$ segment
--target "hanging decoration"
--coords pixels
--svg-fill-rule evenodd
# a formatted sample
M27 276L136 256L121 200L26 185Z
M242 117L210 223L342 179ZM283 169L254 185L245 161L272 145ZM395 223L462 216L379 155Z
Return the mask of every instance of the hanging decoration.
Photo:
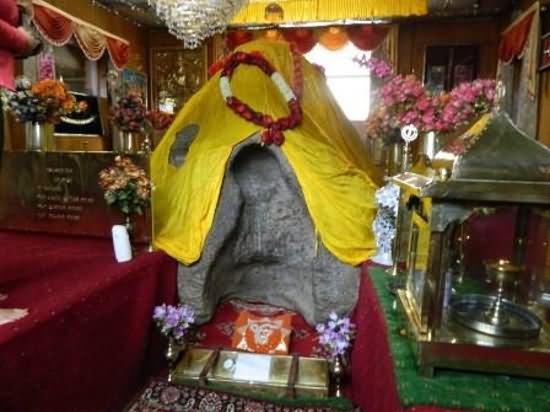
M500 60L506 64L509 64L515 58L521 58L525 50L531 29L532 23L536 13L534 11L529 14L519 19L509 28L503 33L499 46L498 54Z
M427 0L419 0L415 1L407 0L328 0L286 0L277 2L280 7L281 23L295 23L315 21L328 22L342 20L365 19L366 15L370 18L378 18L401 17L415 15L426 15L428 10ZM268 24L272 23L272 13L266 13L266 9L273 0L251 0L231 21L232 25Z
M101 59L106 49L114 66L120 71L127 64L129 56L129 42L121 38L70 15L42 0L34 0L32 6L32 20L35 26L41 34L47 41L55 46L59 47L63 46L69 42L73 36L88 59L93 60Z
M228 23L247 1L245 0L148 0L148 4L153 7L156 13L163 22L167 25L169 32L179 39L183 40L185 48L196 48L207 38L212 36L217 33L222 33L226 28Z
M290 43L294 43L300 52L304 54L312 50L318 42L330 50L338 50L346 46L350 41L359 49L365 51L371 51L377 49L382 43L390 31L391 26L383 25L364 24L360 25L336 26L321 28L278 28L277 31ZM267 37L270 30L262 31L249 31L242 29L229 30L226 35L226 46L229 50L233 50L239 46L253 40L258 37Z
M302 111L299 102L303 87L303 76L301 68L300 55L296 48L291 47L293 58L293 88L291 89L282 76L260 53L254 52L250 53L240 52L233 53L224 60L219 82L222 95L227 105L240 117L264 128L261 134L261 144L272 144L281 145L284 141L283 131L294 128L302 122ZM257 67L270 77L287 102L290 112L288 116L275 120L270 115L257 112L233 95L230 84L230 80L234 70L241 64L253 65Z

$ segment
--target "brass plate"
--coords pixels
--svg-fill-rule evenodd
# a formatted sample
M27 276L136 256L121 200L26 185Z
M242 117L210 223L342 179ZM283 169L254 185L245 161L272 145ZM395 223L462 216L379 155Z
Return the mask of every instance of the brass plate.
M224 368L224 363L229 360L235 361L241 352L222 350L216 364L206 377L208 382L218 383L237 390L252 390L259 393L281 396L286 395L288 376L292 360L292 356L276 355L257 355L260 356L271 356L271 365L268 382L252 382L233 379L233 372ZM297 397L316 397L321 398L328 397L329 391L329 380L328 363L325 359L300 357L297 383L295 387ZM173 372L175 382L184 383L190 381L198 381L200 374L213 351L209 349L194 348L187 351Z
M112 225L123 223L124 219L121 213L105 203L103 191L98 184L98 174L100 170L113 164L116 154L111 152L21 152L3 152L0 176L0 229L70 235L80 235L110 238ZM135 217L132 241L140 243L149 243L151 230L150 212ZM149 170L147 157L138 154L129 156L139 166Z

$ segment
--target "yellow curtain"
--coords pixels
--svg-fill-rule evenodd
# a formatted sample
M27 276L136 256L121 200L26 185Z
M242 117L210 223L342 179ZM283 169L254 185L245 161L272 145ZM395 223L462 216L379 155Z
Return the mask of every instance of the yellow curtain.
M341 261L356 265L368 259L375 252L375 243L371 227L375 214L374 194L379 177L370 162L354 128L344 115L330 93L323 78L314 67L302 58L304 80L303 121L297 128L283 132L286 140L280 148L286 156L295 173L302 190L308 210L322 242ZM152 159L154 230L154 244L182 263L191 264L199 259L212 224L228 160L234 147L260 130L260 128L236 115L226 106L219 89L218 73L185 105L153 154ZM286 103L269 77L255 67L242 65L236 70L231 81L232 93L258 111L278 118L289 114ZM238 50L259 52L272 63L288 82L293 72L292 60L287 43L259 40L242 45ZM190 147L184 164L178 169L168 163L169 153L178 131L190 124L199 125L199 131Z
M348 19L360 19L420 15L427 14L427 0L309 0L280 0L275 2L281 6L284 12L283 22L330 21ZM270 24L265 15L265 7L273 1L257 1L253 0L236 15L231 24Z

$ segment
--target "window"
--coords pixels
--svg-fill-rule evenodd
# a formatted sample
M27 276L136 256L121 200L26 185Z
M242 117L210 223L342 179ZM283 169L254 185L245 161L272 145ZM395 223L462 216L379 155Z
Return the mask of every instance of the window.
M324 68L328 86L336 100L350 121L364 121L368 117L370 102L370 76L367 70L361 67L352 60L363 55L370 57L370 52L365 52L357 48L350 41L346 46L338 50L334 51L329 50L318 43L305 57L312 63L318 64Z

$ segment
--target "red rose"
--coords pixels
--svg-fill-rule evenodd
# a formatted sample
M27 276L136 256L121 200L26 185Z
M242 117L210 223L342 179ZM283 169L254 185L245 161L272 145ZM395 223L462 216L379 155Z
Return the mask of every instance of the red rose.
M274 143L280 146L284 141L284 136L282 132L277 132L273 134L273 139L272 139Z

